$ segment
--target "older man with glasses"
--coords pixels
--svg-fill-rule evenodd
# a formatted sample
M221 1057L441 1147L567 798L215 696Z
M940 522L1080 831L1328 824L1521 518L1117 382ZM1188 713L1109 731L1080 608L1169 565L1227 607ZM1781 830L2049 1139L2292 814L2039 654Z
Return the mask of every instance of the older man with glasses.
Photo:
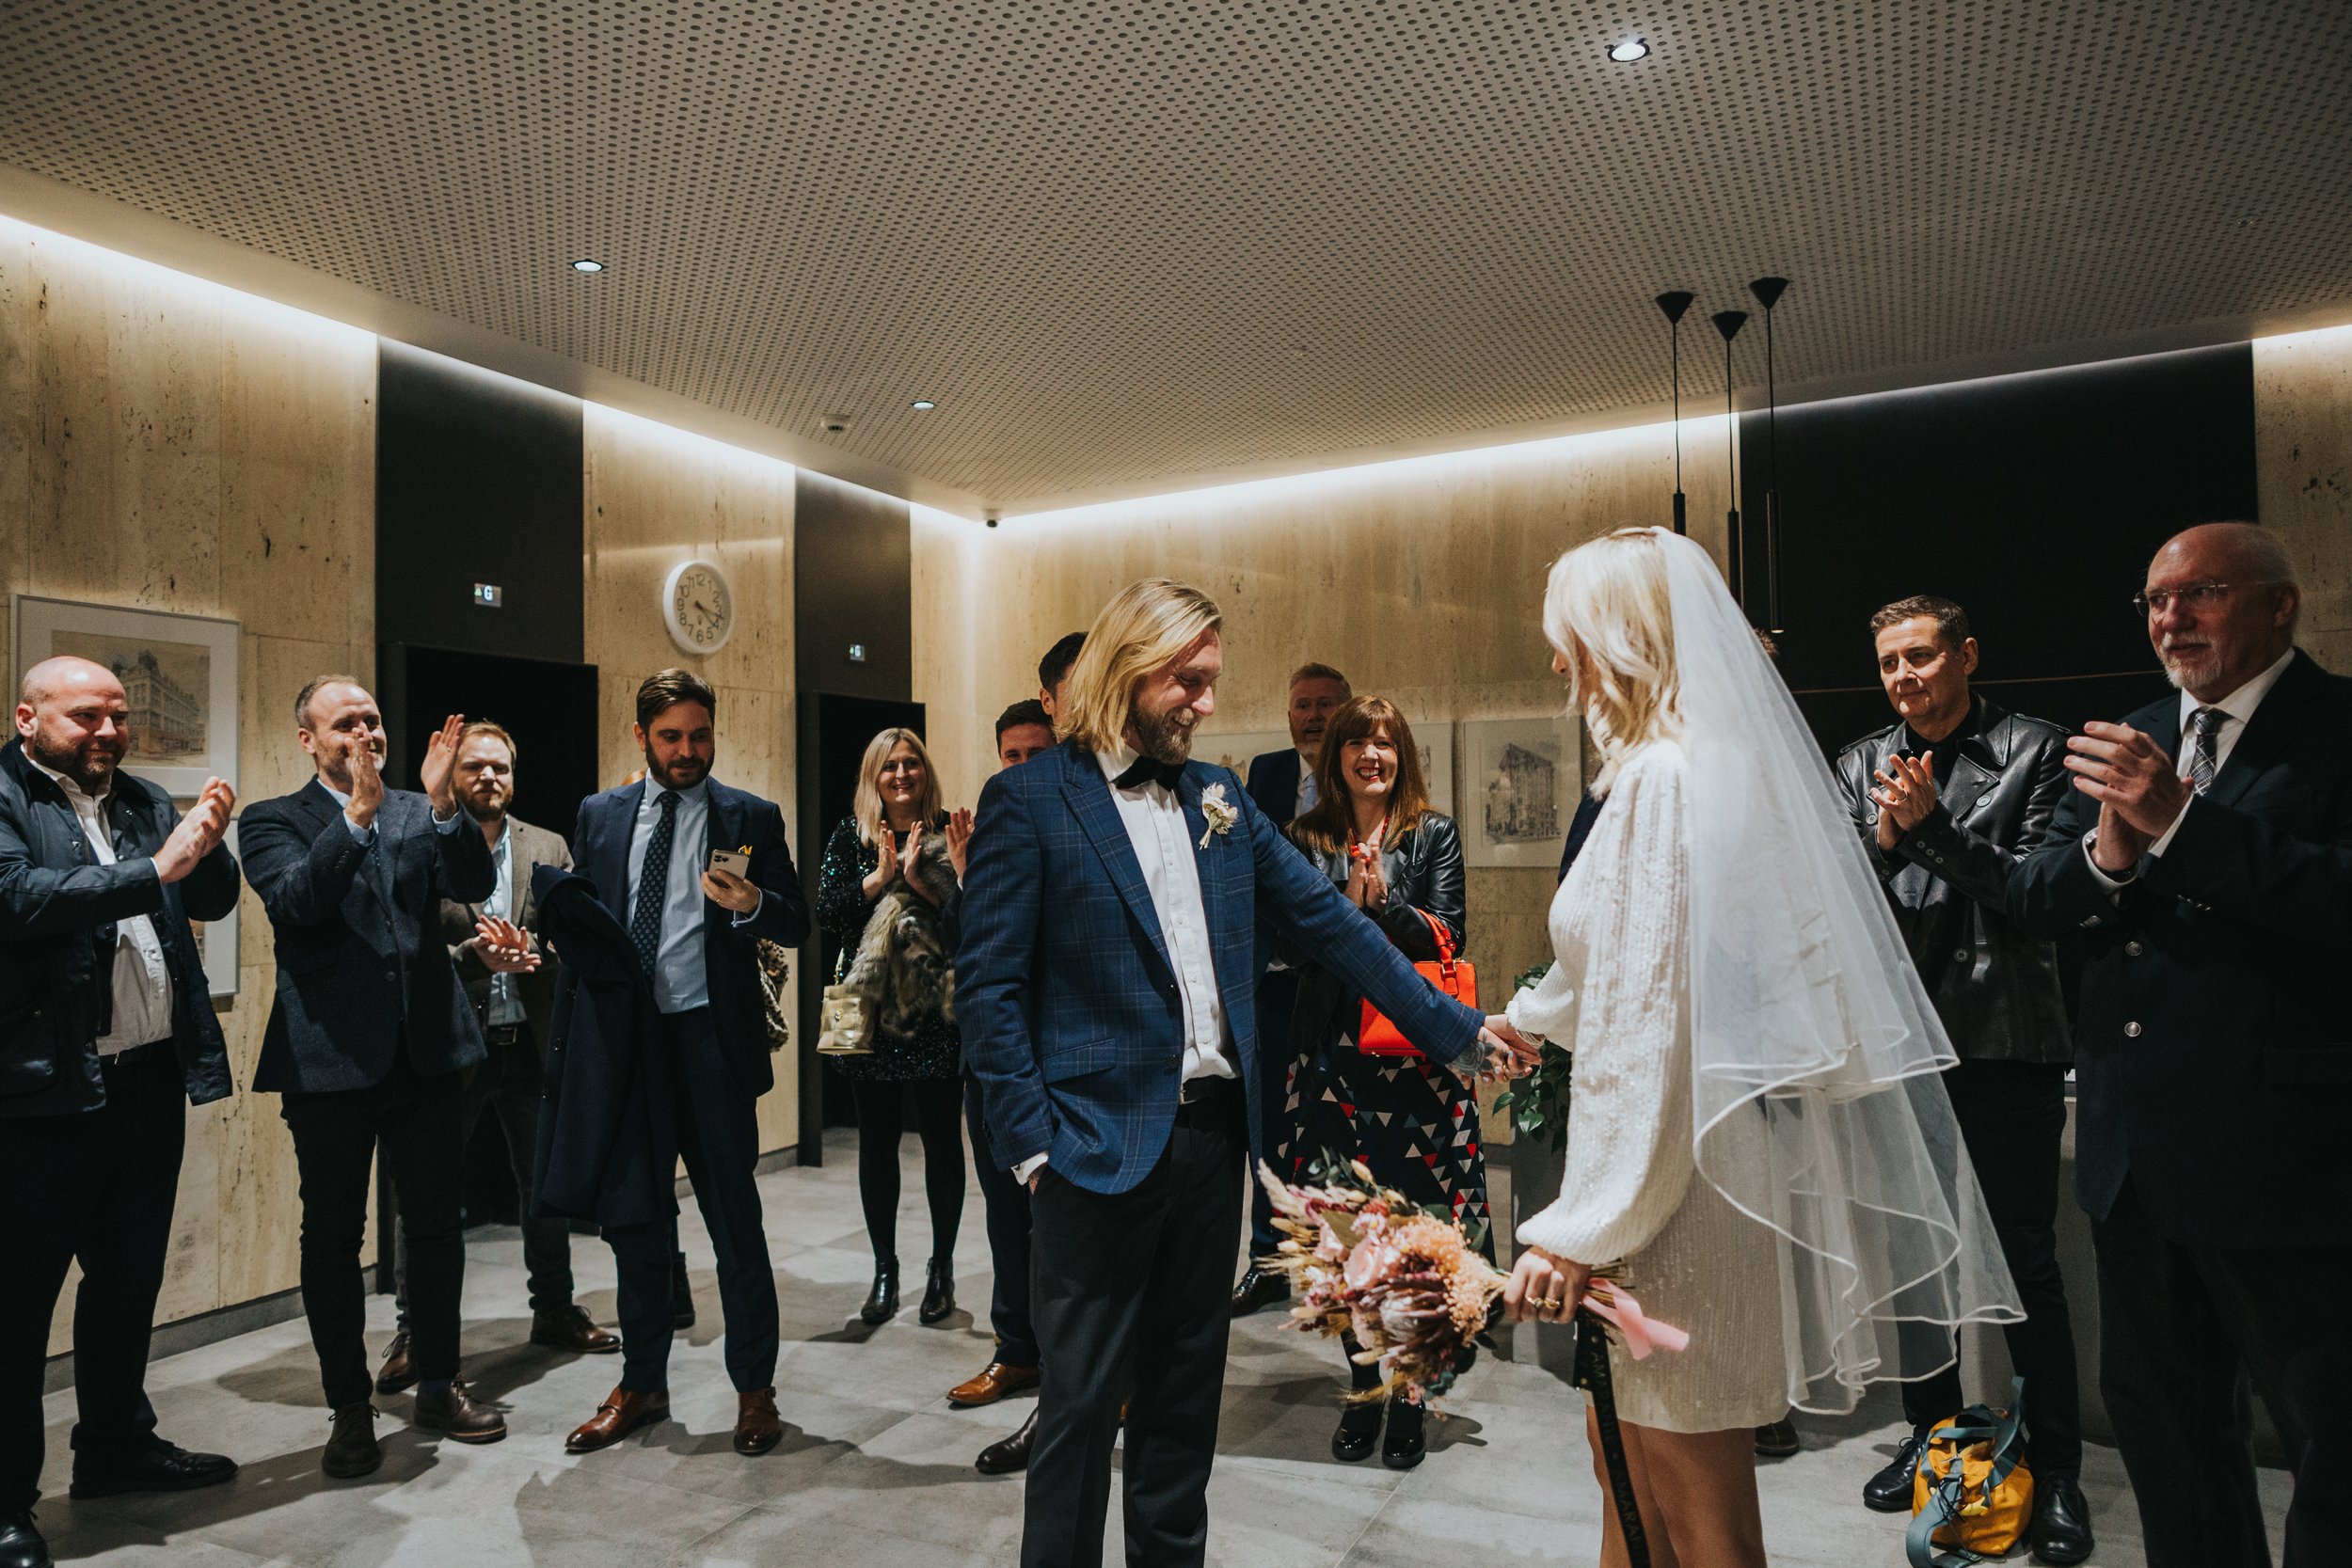
M2012 911L2028 931L2076 936L2086 957L2076 1020L2078 1196L2091 1216L2101 1285L2101 1386L2136 1496L2151 1568L2266 1568L2271 1560L2254 1477L2245 1372L2267 1402L2296 1480L2283 1542L2288 1568L2352 1558L2352 1354L2341 1320L2352 1291L2352 1167L2341 1150L2352 1101L2345 958L2352 950L2352 679L2331 674L2294 645L2301 601L2291 562L2276 536L2248 523L2191 528L2158 550L2135 604L2176 693L2069 741L2074 784L2044 847L2023 862L2011 886Z

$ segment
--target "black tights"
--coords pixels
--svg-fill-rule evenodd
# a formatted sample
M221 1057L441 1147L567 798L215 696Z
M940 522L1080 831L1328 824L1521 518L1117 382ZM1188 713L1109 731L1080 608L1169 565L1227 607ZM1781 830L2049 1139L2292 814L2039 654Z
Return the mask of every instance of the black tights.
M962 1085L958 1077L894 1082L854 1082L852 1085L859 1129L859 1181L866 1222L877 1261L895 1259L897 1216L900 1192L899 1151L906 1099L912 1095L925 1157L925 1184L933 1231L932 1257L952 1257L964 1201L966 1176L961 1127Z

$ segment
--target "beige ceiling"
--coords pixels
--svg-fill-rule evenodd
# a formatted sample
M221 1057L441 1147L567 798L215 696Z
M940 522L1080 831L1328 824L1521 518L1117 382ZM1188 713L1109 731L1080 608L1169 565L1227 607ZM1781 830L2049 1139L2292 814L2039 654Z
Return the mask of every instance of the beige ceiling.
M1783 388L1879 387L2352 316L2352 15L2343 0L2227 5L2121 0L0 0L0 161L552 356L835 452L845 470L1010 510L1225 472L1311 467L1343 455L1461 446L1657 406L1667 393L1660 288L1697 289L1701 312L1739 305L1757 273L1794 277L1777 344ZM1721 344L1697 314L1686 325L1686 399L1721 407ZM1655 52L1627 67L1603 50L1635 33ZM1761 344L1750 329L1739 377L1761 382Z

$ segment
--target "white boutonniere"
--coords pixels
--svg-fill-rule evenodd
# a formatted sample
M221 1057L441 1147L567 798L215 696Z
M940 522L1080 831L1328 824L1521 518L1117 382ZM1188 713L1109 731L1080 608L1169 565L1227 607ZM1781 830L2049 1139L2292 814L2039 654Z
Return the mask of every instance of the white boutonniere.
M1203 791L1200 801L1202 814L1208 825L1197 847L1205 850L1212 836L1228 833L1238 819L1238 813L1227 799L1224 786L1221 783L1211 785Z

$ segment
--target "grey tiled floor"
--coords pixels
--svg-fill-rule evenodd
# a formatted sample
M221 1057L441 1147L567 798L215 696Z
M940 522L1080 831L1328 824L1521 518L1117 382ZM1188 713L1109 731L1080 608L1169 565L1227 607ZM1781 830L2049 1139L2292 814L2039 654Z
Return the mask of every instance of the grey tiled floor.
M467 1375L509 1410L510 1438L485 1449L431 1441L406 1429L407 1396L381 1400L387 1464L366 1482L327 1482L316 1467L326 1427L304 1325L291 1322L156 1363L149 1383L167 1437L239 1457L245 1469L232 1484L195 1494L75 1504L66 1500L71 1392L48 1399L50 1450L41 1523L61 1560L236 1568L259 1562L368 1568L395 1564L799 1564L910 1568L1015 1561L1024 1481L977 1476L971 1457L1026 1414L1026 1397L989 1410L952 1411L942 1393L987 1359L985 1249L977 1192L965 1208L959 1292L971 1308L936 1329L918 1326L912 1309L870 1335L854 1319L870 1269L846 1140L822 1169L785 1169L762 1179L785 1319L779 1397L788 1433L775 1454L747 1462L728 1450L733 1404L721 1360L708 1245L690 1207L687 1233L703 1322L676 1343L671 1369L675 1418L596 1456L565 1456L561 1441L617 1380L617 1357L564 1358L529 1347L518 1247L511 1231L477 1230L469 1242ZM1552 1366L1559 1349L1521 1329L1509 1360L1491 1358L1467 1379L1421 1468L1405 1474L1332 1463L1326 1449L1340 1379L1336 1354L1263 1314L1237 1325L1212 1496L1210 1561L1240 1568L1429 1568L1438 1563L1593 1563L1603 1501L1585 1455L1579 1402ZM1900 1434L1899 1411L1883 1395L1851 1419L1801 1421L1804 1451L1761 1469L1761 1490L1772 1560L1788 1568L1851 1568L1901 1562L1901 1521L1863 1512L1857 1488ZM2143 1560L2127 1489L2113 1450L2093 1447L2085 1479L2102 1535L2094 1562L2119 1568ZM611 1255L593 1239L574 1242L581 1302L611 1323ZM912 1139L900 1248L915 1281L929 1242ZM2264 1472L2275 1540L2288 1494L2283 1476ZM375 1348L389 1331L389 1302L371 1304Z

